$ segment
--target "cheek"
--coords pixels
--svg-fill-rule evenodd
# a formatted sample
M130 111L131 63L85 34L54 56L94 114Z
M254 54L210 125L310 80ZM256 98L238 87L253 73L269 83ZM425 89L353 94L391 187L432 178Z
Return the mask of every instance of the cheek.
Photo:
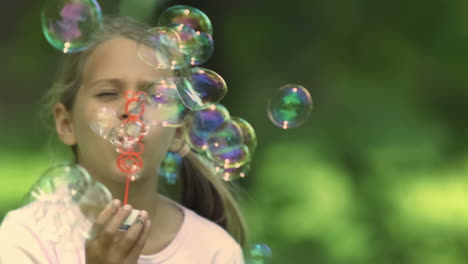
M143 139L145 146L145 152L151 153L151 156L155 156L155 158L159 158L164 157L169 147L174 133L174 129L170 128L152 127L150 131Z

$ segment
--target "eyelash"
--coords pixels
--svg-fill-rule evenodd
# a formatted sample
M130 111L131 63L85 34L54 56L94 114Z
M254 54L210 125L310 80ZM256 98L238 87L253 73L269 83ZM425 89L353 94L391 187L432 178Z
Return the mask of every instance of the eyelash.
M118 94L119 93L111 92L104 92L102 93L101 93L97 95L98 97L113 96L117 96Z

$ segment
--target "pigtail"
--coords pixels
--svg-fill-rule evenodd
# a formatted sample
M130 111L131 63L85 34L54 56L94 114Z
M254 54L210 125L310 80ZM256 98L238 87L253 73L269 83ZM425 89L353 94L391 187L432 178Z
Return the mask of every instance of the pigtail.
M190 151L183 159L181 172L180 201L182 205L193 210L202 216L221 226L243 247L246 242L246 225L239 208L238 203L233 195L235 186L232 182L226 182L216 175L212 169L202 161L198 154Z

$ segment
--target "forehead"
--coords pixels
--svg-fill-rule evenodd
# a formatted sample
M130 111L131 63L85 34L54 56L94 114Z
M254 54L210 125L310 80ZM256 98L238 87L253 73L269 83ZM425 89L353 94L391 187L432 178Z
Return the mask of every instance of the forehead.
M158 75L154 69L143 62L138 56L137 42L133 40L123 37L115 37L96 46L89 56L85 64L83 76L84 82L89 82L104 79L116 78L125 80L130 82L143 80L150 81L154 80Z

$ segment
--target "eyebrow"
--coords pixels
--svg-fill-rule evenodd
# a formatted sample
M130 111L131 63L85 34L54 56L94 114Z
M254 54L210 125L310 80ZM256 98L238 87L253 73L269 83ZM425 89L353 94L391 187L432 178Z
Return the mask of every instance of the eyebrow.
M109 83L116 87L120 90L122 91L125 90L126 83L127 82L122 79L116 78L111 78L107 79L102 79L94 81L90 84L88 86L89 88L87 89L91 89L93 87L102 83ZM143 90L149 85L154 82L152 81L139 81L137 84L138 90Z

